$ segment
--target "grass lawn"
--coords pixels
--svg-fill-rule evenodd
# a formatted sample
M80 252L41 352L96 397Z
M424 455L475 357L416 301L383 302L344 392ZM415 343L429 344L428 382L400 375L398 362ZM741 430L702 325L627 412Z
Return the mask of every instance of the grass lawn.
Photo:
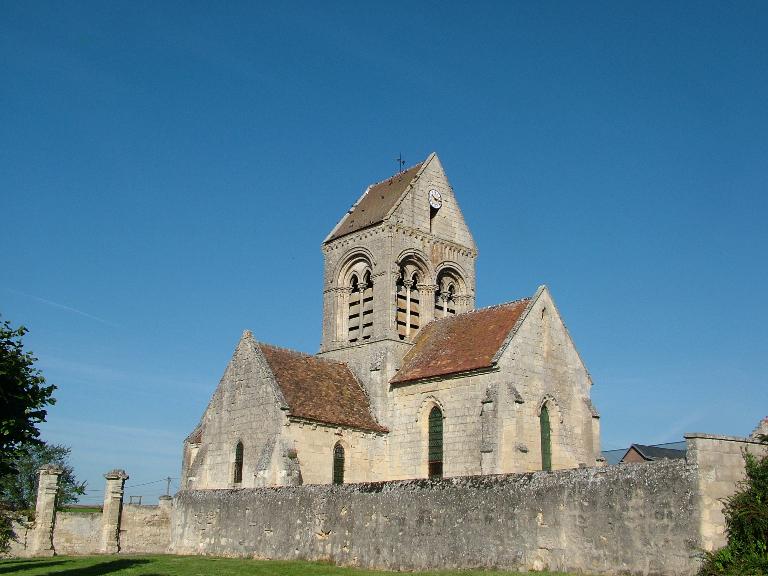
M122 556L101 556L75 557L59 556L47 558L0 560L0 575L13 574L21 576L59 575L64 576L100 576L105 575L134 576L243 576L391 576L397 573L337 567L329 564L313 562L260 561L256 560L185 556ZM497 576L514 574L509 572L483 571L436 571L430 572L407 573L416 576ZM537 572L542 576L556 576L557 573ZM567 576L558 572L557 576Z

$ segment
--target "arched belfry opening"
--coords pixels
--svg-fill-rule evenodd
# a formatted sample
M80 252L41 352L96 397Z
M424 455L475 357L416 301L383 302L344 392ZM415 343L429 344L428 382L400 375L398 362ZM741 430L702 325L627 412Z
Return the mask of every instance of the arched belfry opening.
M422 324L421 319L421 302L419 286L423 283L424 272L411 263L401 267L396 283L396 317L398 336L401 340L409 339L415 336Z
M370 339L374 332L374 284L371 263L365 256L355 256L344 266L338 280L337 297L337 313L336 328L337 340L352 343L357 343Z
M446 267L441 270L438 274L434 305L435 309L435 317L439 318L463 312L468 311L470 306L471 298L467 292L467 288L466 283L460 273L452 268Z

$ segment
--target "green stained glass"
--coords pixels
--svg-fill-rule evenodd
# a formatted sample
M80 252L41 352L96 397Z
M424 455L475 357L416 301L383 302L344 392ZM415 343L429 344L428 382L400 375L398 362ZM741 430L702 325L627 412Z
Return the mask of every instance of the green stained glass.
M541 408L540 419L541 443L542 469L548 471L552 469L551 431L550 426L550 421L547 407L546 405Z
M238 484L242 482L243 470L243 455L244 451L242 442L238 442L235 452L235 459L234 472L233 483Z
M344 449L341 445L337 443L334 448L333 455L333 484L344 484L344 476L345 456Z
M429 415L428 424L428 474L430 478L442 478L443 474L443 416L439 408L433 407Z

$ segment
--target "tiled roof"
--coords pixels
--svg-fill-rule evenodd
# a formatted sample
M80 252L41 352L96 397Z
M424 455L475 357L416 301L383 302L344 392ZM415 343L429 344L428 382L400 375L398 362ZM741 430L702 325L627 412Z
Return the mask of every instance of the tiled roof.
M423 163L420 163L381 182L371 185L350 212L346 214L338 226L326 242L329 242L338 238L379 223L383 220L415 177Z
M491 367L496 355L531 300L527 298L516 301L443 318L434 321L425 326L417 336L414 345L404 358L402 368L390 382L394 384Z
M319 358L298 352L261 343L257 343L267 361L288 404L290 416L326 423L374 431L387 431L372 416L368 399L359 383L346 364Z

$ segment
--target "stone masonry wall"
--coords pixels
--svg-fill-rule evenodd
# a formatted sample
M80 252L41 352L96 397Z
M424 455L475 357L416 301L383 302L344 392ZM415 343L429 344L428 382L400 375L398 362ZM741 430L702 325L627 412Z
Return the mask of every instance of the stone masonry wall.
M336 486L313 486L179 492L175 497L171 549L175 553L286 559L329 560L341 564L402 570L469 567L582 571L595 574L686 575L695 573L697 544L696 470L682 461L665 461L653 463L514 475L454 478L440 481L418 480Z
M762 444L753 439L697 433L685 434L687 442L687 459L698 467L697 505L701 512L699 529L703 548L710 551L726 545L725 521L722 509L722 501L736 491L739 482L744 479L745 473L743 452L748 451L759 457L768 454L768 445Z
M100 541L102 525L102 514L98 512L94 513L61 512L57 513L53 537L53 544L57 555L77 555L96 554L100 552Z
M124 553L166 553L170 542L171 510L170 500L167 505L151 506L124 505L122 513L120 533L120 551Z
M166 553L170 542L171 520L171 502L169 498L165 503L158 506L146 506L124 505L121 517L119 551L123 553L150 554L155 553ZM101 513L57 512L53 533L53 547L56 555L87 555L103 553L101 542L103 517ZM26 557L38 554L32 549L34 528L20 523L14 523L14 530L19 540L11 543L10 557Z

